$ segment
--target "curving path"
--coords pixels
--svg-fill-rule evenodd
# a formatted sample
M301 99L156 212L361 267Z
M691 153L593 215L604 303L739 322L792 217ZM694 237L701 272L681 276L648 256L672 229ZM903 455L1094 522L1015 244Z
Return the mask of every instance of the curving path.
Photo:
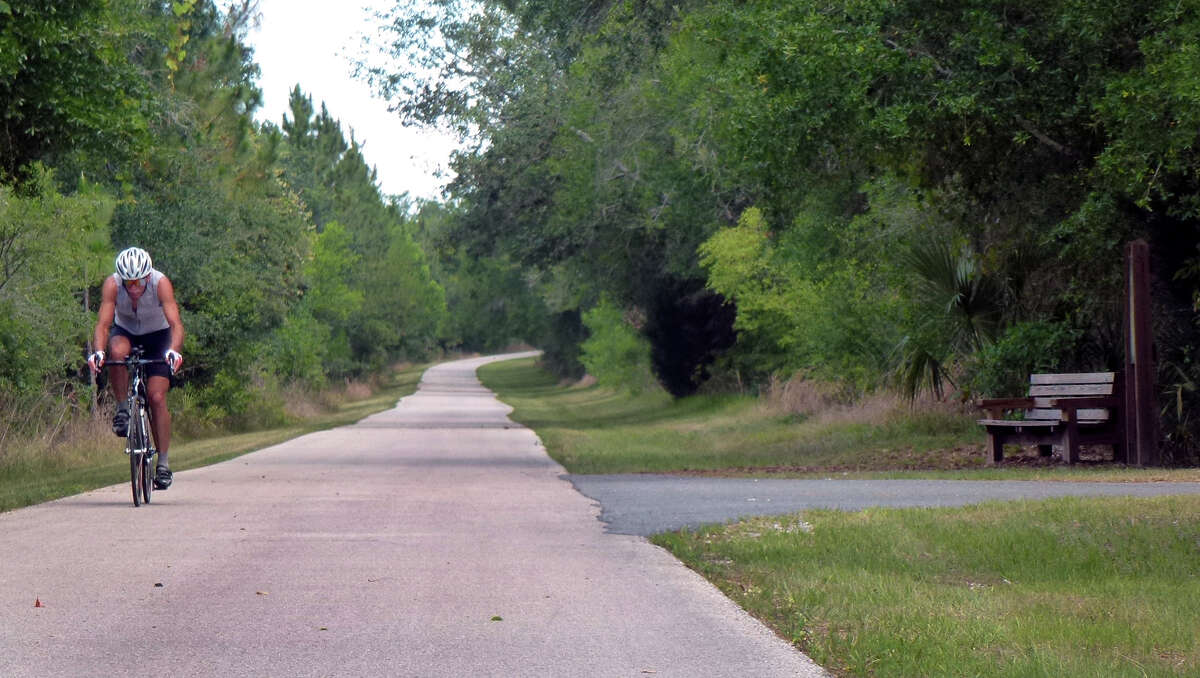
M417 393L385 412L344 428L313 434L225 463L182 473L149 507L132 508L126 484L0 515L0 676L684 676L819 676L823 672L664 551L638 537L606 533L594 503L574 490L532 432L509 422L505 407L474 379L476 366L511 355L444 364L428 370Z

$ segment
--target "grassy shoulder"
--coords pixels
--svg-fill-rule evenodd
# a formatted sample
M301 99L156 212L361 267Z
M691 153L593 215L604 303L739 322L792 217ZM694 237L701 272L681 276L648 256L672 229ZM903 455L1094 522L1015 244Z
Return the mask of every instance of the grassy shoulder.
M835 675L885 677L935 676L1058 677L1200 675L1200 501L1200 496L1153 498L1068 498L929 509L816 510L660 535L653 539ZM563 385L528 360L489 364L480 370L481 379L515 410L512 417L536 430L552 456L573 473L658 472L731 475L1143 481L1200 480L1197 469L1151 470L1100 465L1075 467L1015 464L994 468L984 465L983 436L969 415L923 414L904 410L800 419L781 415L752 398L704 397L673 401L660 395L629 396L593 386Z
M654 540L836 675L885 677L956 676L1090 678L1096 676L1194 676L1200 674L1200 533L1200 496L1149 498L1066 498L1032 502L993 503L954 509L882 509L851 513L821 510L657 536Z
M1048 465L1035 458L1012 456L999 468L987 465L984 453L985 434L975 423L975 414L944 408L912 408L895 401L852 409L834 409L801 418L748 395L697 396L676 400L660 392L631 395L593 385L561 384L529 358L488 364L479 369L480 379L514 409L511 418L537 431L552 457L570 472L579 474L655 472L732 476L809 477L886 477L1118 481L1200 480L1200 469L1132 469L1112 464Z
M127 458L121 451L121 440L111 434L108 421L80 422L66 439L49 445L35 441L24 449L8 451L0 458L0 511L5 511L128 481L129 467ZM389 409L401 398L415 391L421 376L428 365L413 365L396 371L373 393L360 395L344 394L334 397L336 403L321 411L314 410L279 427L240 433L217 431L190 440L178 435L171 448L170 461L173 470L180 471L220 462L312 432L351 424L371 414Z

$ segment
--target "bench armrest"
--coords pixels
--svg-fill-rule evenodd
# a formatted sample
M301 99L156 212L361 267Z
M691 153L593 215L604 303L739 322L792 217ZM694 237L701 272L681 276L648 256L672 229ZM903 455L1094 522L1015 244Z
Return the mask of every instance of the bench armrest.
M1032 408L1034 404L1033 398L1023 397L1018 398L983 399L976 402L976 406L981 409L987 409L1000 408L1005 409Z
M992 419L1003 419L1005 410L1014 409L1029 409L1033 407L1033 398L985 398L985 400L976 401L976 407L985 410Z
M1032 398L1024 397L1019 398L982 399L976 402L976 407L983 410L987 411L992 419L1002 419L1003 415L1006 410L1022 409L1030 409L1034 407L1034 402Z

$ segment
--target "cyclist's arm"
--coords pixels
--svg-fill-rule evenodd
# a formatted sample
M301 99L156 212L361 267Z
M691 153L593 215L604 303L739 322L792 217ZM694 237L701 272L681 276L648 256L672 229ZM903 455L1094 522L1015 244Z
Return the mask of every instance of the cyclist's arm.
M93 336L93 350L100 351L107 351L107 344L109 333L115 317L115 311L118 287L114 276L108 276L102 285L101 296L98 317Z
M158 296L171 331L171 349L178 353L182 351L184 340L184 330L172 283L165 275L157 285Z

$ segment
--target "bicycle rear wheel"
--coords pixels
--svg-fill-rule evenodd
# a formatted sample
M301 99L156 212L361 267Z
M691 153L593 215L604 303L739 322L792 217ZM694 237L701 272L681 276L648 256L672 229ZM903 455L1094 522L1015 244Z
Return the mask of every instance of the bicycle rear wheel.
M131 471L131 485L134 507L140 506L142 499L142 485L143 479L142 468L144 465L142 461L142 453L131 450L129 455Z
M141 482L142 496L145 504L150 504L153 487L154 465L154 454L151 448L152 435L149 426L146 412L143 407L139 407L140 428L143 433L142 441L145 452L142 456L141 470L142 474Z

